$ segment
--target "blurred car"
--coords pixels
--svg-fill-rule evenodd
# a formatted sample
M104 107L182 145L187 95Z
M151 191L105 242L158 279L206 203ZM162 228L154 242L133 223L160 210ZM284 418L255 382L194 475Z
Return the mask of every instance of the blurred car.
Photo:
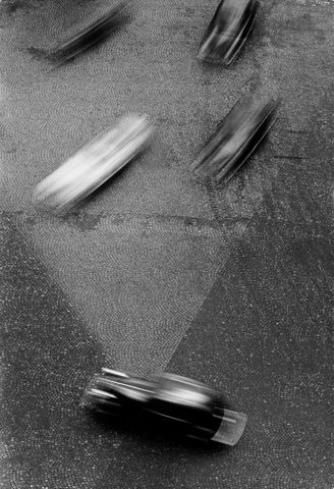
M122 20L122 16L126 7L130 2L130 0L117 0L105 13L98 18L90 22L85 26L63 40L55 47L49 50L45 53L50 60L54 60L61 64L66 62L72 59L78 55L107 39L112 32L118 27Z
M37 204L45 206L58 212L64 212L70 209L94 191L119 171L147 147L154 129L146 115L130 114L123 117L105 134L96 137L50 175L37 185L33 197Z
M258 7L258 0L222 0L218 6L214 16L209 25L201 42L199 51L198 58L204 61L218 64L229 65L236 57L245 43L253 28Z
M82 406L94 412L131 419L135 418L142 423L150 424L161 428L164 427L178 435L182 435L204 441L210 441L232 446L238 442L244 431L247 420L247 415L231 409L219 393L204 384L188 378L172 374L165 374L143 378L131 376L125 373L103 368L101 373L95 376L86 387L82 400Z
M276 120L276 110L279 103L279 97L257 93L244 96L234 106L224 119L218 126L215 132L200 151L191 168L197 176L205 178L210 178L218 184L223 183L227 183L232 177L244 164L268 133Z

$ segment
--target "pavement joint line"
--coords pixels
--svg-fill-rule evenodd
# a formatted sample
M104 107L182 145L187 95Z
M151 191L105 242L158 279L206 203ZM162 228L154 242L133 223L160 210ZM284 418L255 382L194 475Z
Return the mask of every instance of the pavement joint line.
M37 215L33 213L18 210L16 211L0 211L0 219L20 217L21 215L24 220L31 220L35 222L44 222L46 221L57 222L61 224L75 225L75 219L80 220L87 218L100 219L109 219L112 224L120 225L133 223L138 224L152 220L157 224L169 224L174 225L178 222L186 227L192 227L196 228L196 223L212 229L224 232L224 226L227 225L255 223L277 222L279 224L283 223L291 227L307 226L315 230L315 228L328 231L328 225L319 220L296 220L294 221L277 216L265 216L257 215L237 217L221 217L220 222L188 216L150 215L117 214L99 213L80 213L65 217L58 217L50 215Z

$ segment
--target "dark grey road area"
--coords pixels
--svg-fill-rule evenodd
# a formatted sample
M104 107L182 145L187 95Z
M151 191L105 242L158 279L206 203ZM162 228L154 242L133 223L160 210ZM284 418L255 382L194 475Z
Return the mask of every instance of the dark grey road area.
M334 260L333 236L334 72L334 1L326 0L262 1L255 30L237 62L228 69L203 66L195 58L202 34L218 3L212 0L140 0L133 2L132 14L127 23L105 43L57 70L35 52L54 45L67 30L108 7L108 1L8 0L0 2L0 314L0 487L6 489L226 489L334 489L332 421L333 389L333 306ZM81 410L78 402L88 379L103 365L140 374L168 371L203 380L227 395L236 407L250 416L245 435L234 449L211 449L97 423ZM35 185L82 145L127 111L146 112L156 122L157 134L150 149L109 184L67 217L59 218L35 210L30 199ZM226 189L200 185L188 170L197 151L241 94L260 82L267 89L278 88L282 98L278 121L264 144Z

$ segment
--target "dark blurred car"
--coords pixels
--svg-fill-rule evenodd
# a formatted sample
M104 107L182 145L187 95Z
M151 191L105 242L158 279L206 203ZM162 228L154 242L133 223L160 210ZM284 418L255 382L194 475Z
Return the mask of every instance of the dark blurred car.
M245 414L232 410L220 394L206 385L191 379L167 373L147 378L141 378L128 375L124 373L104 368L101 373L93 378L87 387L83 396L82 405L87 408L96 412L114 416L136 418L142 423L153 423L174 431L178 435L182 435L204 441L211 441L233 446L238 442L245 429L247 418Z
M214 16L209 25L201 42L199 51L198 58L204 61L215 63L219 63L227 66L235 59L246 41L254 25L256 15L258 7L258 0L222 0L218 6Z

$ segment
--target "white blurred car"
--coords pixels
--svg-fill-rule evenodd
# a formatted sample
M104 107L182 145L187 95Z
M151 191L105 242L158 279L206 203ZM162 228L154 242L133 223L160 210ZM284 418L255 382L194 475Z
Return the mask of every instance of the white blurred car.
M146 115L130 114L121 118L110 131L96 137L50 175L37 185L34 192L34 201L54 210L63 212L71 208L94 191L119 171L135 157L147 147L153 132L153 127Z

